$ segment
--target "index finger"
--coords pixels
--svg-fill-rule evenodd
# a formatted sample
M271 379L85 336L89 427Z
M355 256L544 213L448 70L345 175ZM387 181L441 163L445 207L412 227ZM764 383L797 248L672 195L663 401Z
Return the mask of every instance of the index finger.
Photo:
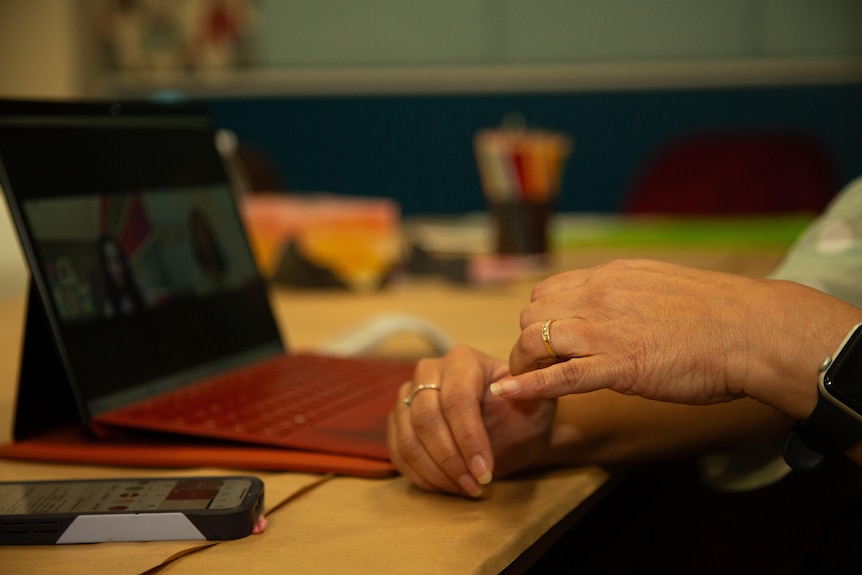
M584 393L606 388L613 388L618 379L608 372L600 369L600 364L594 357L585 357L571 359L539 369L534 370L490 384L490 391L496 396L511 399L543 399L556 398L571 394Z

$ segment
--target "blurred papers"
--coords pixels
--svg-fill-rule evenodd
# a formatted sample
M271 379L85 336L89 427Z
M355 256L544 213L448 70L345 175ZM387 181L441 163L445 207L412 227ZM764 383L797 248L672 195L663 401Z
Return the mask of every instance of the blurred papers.
M362 198L324 193L300 194L268 193L248 195L241 200L253 251L260 269L265 277L272 279L277 275L280 282L298 285L314 285L314 281L298 277L286 277L280 267L284 267L286 258L302 258L307 265L304 269L320 271L316 277L321 278L330 273L335 282L353 289L375 289L383 283L394 266L400 262L402 252L400 222L400 207L396 202L383 198ZM317 284L334 285L322 278Z

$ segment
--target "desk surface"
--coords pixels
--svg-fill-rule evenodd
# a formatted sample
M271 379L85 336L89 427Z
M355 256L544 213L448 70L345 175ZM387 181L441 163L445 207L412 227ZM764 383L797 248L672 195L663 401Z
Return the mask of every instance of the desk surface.
M525 561L525 551L581 506L608 481L608 475L601 469L584 467L495 482L484 499L477 501L423 493L403 478L363 479L291 473L255 473L266 481L268 527L264 534L218 544L194 542L116 543L80 546L12 547L0 548L0 573L62 573L91 572L93 565L117 575L142 573L165 563L164 573L176 574L269 572L289 565L291 572L316 573L494 573ZM374 293L300 290L278 291L273 296L275 312L293 349L313 349L375 314L395 312L419 315L431 319L455 341L463 341L504 358L518 333L518 313L528 299L535 277L494 287L466 288L435 280L402 283ZM554 259L552 271L588 266L616 257L653 257L690 265L752 275L766 274L778 260L784 248L772 246L755 249L740 247L694 249L651 245L639 248L614 246L578 249ZM24 308L22 298L0 299L0 440L9 441ZM162 474L166 471L0 461L0 480L145 475ZM416 353L419 342L400 340L383 343L381 354ZM220 470L188 469L182 475L212 473Z

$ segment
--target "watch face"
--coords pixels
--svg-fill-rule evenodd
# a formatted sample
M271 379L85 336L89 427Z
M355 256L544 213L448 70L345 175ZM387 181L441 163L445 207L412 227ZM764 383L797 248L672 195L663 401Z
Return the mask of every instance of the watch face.
M823 389L834 397L857 413L862 412L862 328L857 328L849 337L832 363L823 376Z

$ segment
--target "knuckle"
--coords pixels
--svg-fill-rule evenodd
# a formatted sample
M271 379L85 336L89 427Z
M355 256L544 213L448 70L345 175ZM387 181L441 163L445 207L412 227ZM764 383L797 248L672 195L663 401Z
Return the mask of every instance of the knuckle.
M611 270L624 270L641 267L643 264L643 260L636 258L617 258L608 262L604 267Z
M513 356L524 355L529 351L527 347L528 343L522 332L522 334L515 341L510 352L510 356L515 357Z
M453 345L447 354L448 355L459 357L465 354L470 354L472 348L468 345L462 342Z
M410 420L413 428L417 435L421 436L426 434L430 434L441 424L441 419L438 412L432 410L422 409L411 409L414 407L418 407L418 405L411 406Z
M410 391L413 384L413 382L411 381L407 381L400 386L399 391L399 397L404 397L408 395Z
M541 326L537 324L529 327L522 332L522 337L518 339L523 346L525 352L531 357L541 357L548 354L544 345L544 341L542 337Z
M417 461L424 456L424 450L418 442L413 441L409 442L402 442L397 445L397 456L400 461L409 462Z
M571 360L555 364L547 368L535 370L531 382L531 386L536 395L545 398L557 397L571 393L570 385L574 384L582 378L583 372L580 367L580 363L575 360Z
M553 395L554 391L554 387L553 382L549 374L550 373L548 369L539 369L533 372L534 375L531 382L532 390L538 395L542 397L549 397Z
M534 285L530 293L530 302L534 302L539 299L541 299L549 288L549 286L553 283L554 277L552 276L541 281ZM559 274L555 277L560 277L564 274Z
M439 466L444 470L456 470L461 473L465 467L461 455L453 449L447 449L439 455Z
M583 376L582 362L571 360L557 365L557 370L562 373L562 378L567 382L574 383L580 380Z
M421 358L416 364L414 371L414 376L418 381L422 381L423 376L426 374L430 374L439 371L439 366L442 359L436 358Z
M531 314L528 306L521 309L519 316L519 325L522 330L526 329L532 322L530 318L531 318Z

